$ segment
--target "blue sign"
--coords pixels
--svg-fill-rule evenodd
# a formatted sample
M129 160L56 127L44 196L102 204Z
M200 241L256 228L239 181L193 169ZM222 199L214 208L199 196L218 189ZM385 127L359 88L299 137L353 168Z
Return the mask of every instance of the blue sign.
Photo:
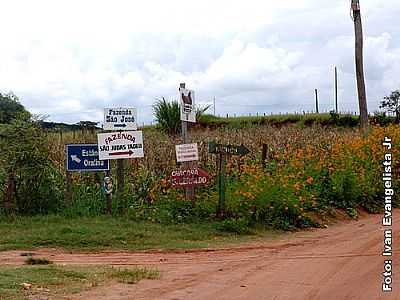
M67 149L67 171L104 171L109 170L109 160L100 160L98 153L98 144L69 144L71 145L66 145Z

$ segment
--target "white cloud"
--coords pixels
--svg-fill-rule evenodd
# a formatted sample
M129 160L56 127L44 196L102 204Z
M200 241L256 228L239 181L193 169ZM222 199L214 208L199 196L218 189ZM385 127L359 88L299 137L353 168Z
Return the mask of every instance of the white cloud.
M0 34L3 40L0 50L0 91L14 91L28 108L37 113L50 114L51 119L74 122L84 119L101 120L101 109L105 106L133 105L139 107L140 119L147 122L152 119L151 106L156 97L176 98L177 85L182 81L195 90L199 102L211 102L216 95L219 114L228 113L312 110L314 89L319 88L322 109L331 109L333 101L333 66L339 67L340 106L344 110L357 110L357 105L354 72L354 48L353 25L349 15L349 1L335 1L323 2L315 0L283 1L177 1L122 1L28 1L16 0L2 3L2 17L0 21ZM400 88L400 30L395 26L400 10L398 0L366 0L362 3L365 39L365 65L369 106L371 111L378 107L380 98L394 89Z

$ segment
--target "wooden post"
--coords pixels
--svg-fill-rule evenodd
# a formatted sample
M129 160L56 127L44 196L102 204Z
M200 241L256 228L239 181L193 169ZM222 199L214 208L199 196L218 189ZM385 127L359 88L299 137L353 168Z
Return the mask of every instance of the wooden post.
M182 133L181 131L182 136L182 140L183 144L188 144L190 141L188 131L188 122L182 120L181 123ZM185 199L188 200L192 201L193 206L195 203L195 194L194 187L185 187ZM193 166L192 162L184 162L183 164L184 168L190 168ZM185 89L185 83L181 83L179 88Z
M70 207L72 200L72 173L68 171L66 171L66 183L65 200L65 205L66 207Z
M220 218L224 218L225 212L225 185L226 165L226 153L219 153L218 168L219 173L218 177L219 195L219 200L217 212L217 216Z
M267 146L268 145L264 144L262 146L262 156L261 160L263 169L265 169L266 165L267 151Z
M315 89L315 94L316 108L316 112L318 115L319 111L318 98L318 91L319 90Z
M335 108L337 114L338 112L338 79L337 72L337 68L335 65Z
M358 94L359 101L360 119L360 123L362 131L367 135L368 127L368 116L366 95L364 74L363 59L363 33L361 17L359 0L352 0L352 8L354 25L355 33L355 54L356 74Z
M116 169L117 175L117 189L118 201L121 206L124 202L124 190L125 186L124 181L124 159L117 159L117 171Z
M106 208L107 214L111 215L112 213L112 189L110 193L109 193L105 191L106 197ZM106 171L106 175L104 176L111 178L110 171Z

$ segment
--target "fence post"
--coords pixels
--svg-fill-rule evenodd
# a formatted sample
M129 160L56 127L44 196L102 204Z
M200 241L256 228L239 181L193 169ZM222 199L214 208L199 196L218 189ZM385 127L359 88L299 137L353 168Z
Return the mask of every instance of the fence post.
M265 169L266 165L267 151L267 144L263 144L262 147L262 156L261 160L263 169Z
M219 195L219 200L217 214L218 217L223 218L225 214L225 183L226 163L226 153L219 153L218 168L219 177L218 175Z

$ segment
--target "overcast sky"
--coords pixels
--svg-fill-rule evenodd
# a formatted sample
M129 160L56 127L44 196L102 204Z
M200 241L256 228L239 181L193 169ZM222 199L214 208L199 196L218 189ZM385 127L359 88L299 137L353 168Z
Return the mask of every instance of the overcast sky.
M216 114L237 114L306 111L314 109L314 88L320 92L321 111L334 108L334 65L339 69L339 109L345 111L358 111L354 73L354 31L350 13L350 0L318 0L264 1L154 0L75 1L71 0L41 1L0 0L0 92L13 91L30 111L37 114L49 115L49 120L73 123L82 120L102 121L103 107L133 106L138 108L140 122L149 123L153 119L151 107L156 98L176 99L179 82L186 82L187 87L196 91L196 101L205 104L216 98ZM369 112L377 111L381 97L400 88L400 0L360 0L361 4L365 39L365 67Z

